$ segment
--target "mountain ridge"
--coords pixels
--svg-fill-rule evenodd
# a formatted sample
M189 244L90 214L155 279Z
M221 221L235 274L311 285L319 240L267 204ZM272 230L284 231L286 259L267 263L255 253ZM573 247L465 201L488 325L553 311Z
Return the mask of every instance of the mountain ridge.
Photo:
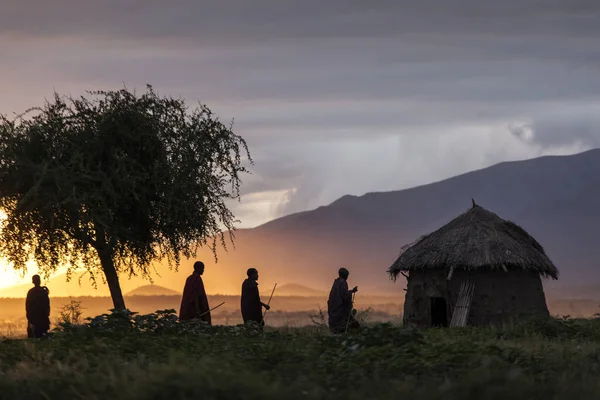
M357 201L372 196L398 194L404 192L408 192L428 188L443 183L447 183L465 177L495 169L509 166L530 164L531 163L538 163L553 160L577 157L584 157L593 155L600 157L600 148L594 148L579 153L567 155L545 155L533 158L511 161L504 161L485 167L465 172L446 178L423 184L406 188L396 190L367 192L361 195L356 195L346 194L326 205L322 205L310 210L302 211L285 215L252 228L245 228L244 231L247 231L268 226L272 224L291 217L306 215L324 208L345 204L346 201Z
M146 285L142 285L124 294L124 296L128 297L133 296L171 296L180 295L181 293L177 291L154 284L150 284Z

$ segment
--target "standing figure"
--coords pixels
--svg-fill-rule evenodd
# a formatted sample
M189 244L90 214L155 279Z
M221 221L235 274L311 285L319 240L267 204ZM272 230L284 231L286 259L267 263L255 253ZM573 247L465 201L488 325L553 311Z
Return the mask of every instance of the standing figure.
M264 324L262 310L263 306L266 310L270 310L270 306L261 302L257 281L259 277L258 272L254 267L247 270L248 278L242 283L241 306L241 312L245 324L250 321L254 321L264 327Z
M41 286L41 280L39 275L34 275L32 278L33 287L28 291L26 299L26 316L28 323L27 334L28 332L28 338L41 338L47 335L47 333L50 327L50 308L49 291L46 286Z
M181 321L185 321L199 318L211 325L211 316L207 297L201 275L204 273L205 267L202 261L198 261L194 263L194 272L187 278L184 289L180 308L179 319Z
M329 326L332 333L345 333L346 327L356 329L359 327L359 323L351 314L353 310L352 298L352 294L359 290L356 286L352 290L348 290L347 280L350 272L345 268L340 268L338 272L339 277L334 282L331 289L327 305L328 307Z

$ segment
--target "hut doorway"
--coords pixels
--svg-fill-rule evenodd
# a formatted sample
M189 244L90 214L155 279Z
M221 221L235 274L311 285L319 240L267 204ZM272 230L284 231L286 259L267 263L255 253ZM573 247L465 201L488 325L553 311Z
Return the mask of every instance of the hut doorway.
M435 327L448 327L447 303L444 297L431 297L430 299L431 321L431 325Z

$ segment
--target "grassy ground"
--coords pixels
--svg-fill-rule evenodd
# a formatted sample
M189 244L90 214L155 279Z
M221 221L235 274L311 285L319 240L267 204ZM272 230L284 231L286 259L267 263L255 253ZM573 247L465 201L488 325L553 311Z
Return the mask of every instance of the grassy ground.
M4 339L0 344L0 399L198 399L394 399L406 396L422 399L597 399L600 392L600 324L596 321L532 321L501 330L463 328L417 332L386 324L371 326L353 335L333 337L317 326L303 329L280 329L259 334L256 330L240 327L206 327L195 324L175 324L169 314L134 319L121 316L99 318L84 327L69 326L49 340L35 341Z

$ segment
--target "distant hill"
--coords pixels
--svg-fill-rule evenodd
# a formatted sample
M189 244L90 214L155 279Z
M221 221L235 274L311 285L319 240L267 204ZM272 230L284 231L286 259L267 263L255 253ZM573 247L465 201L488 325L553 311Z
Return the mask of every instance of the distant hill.
M324 296L328 294L323 291L316 290L302 285L296 284L284 284L277 287L275 295L282 296L300 296L304 297L319 296ZM270 296L270 291L273 289L268 290ZM262 290L265 291L264 287Z
M125 296L166 296L179 295L180 293L174 290L163 287L157 285L152 284L148 285L141 286L125 294Z

